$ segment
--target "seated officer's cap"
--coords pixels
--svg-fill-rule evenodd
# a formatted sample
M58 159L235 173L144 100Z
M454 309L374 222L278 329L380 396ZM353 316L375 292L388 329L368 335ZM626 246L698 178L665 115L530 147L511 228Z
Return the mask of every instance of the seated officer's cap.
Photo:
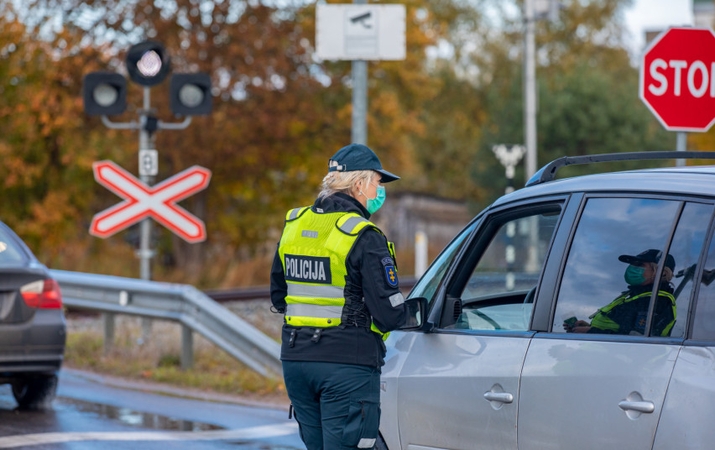
M401 177L384 170L376 154L368 147L362 144L352 143L342 148L330 158L328 172L338 171L341 172L367 170L372 170L382 174L381 183L386 183L397 180Z
M618 257L619 261L624 262L629 264L647 262L658 264L662 255L662 251L655 249L651 249L644 251L635 256L631 255L621 255ZM665 266L671 268L669 269L674 270L675 266L675 261L673 255L667 254L665 262Z

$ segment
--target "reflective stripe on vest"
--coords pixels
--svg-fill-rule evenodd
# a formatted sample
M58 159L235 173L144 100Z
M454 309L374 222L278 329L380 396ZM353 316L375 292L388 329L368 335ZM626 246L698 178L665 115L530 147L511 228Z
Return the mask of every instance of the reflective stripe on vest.
M298 297L319 298L339 299L343 299L344 293L343 289L335 286L325 286L309 285L293 283L288 283L287 290L288 296Z
M354 235L359 233L363 229L365 225L371 224L370 221L360 216L354 215L346 215L347 219L343 221L339 219L337 223L340 229L347 234ZM358 231L354 231L359 227L360 227Z
M304 304L291 304L286 306L286 316L297 316L332 319L340 319L341 317L343 306L328 306Z
M286 220L289 221L295 220L297 218L301 215L301 213L308 209L310 207L303 207L301 208L295 208L289 211L288 212L286 216Z

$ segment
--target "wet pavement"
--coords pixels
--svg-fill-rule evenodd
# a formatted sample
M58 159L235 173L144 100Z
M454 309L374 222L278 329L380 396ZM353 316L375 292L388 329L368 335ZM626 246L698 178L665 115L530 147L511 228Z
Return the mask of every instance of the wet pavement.
M226 448L266 450L291 450L304 449L297 432L296 422L288 419L286 411L281 407L269 407L253 404L245 405L180 397L181 391L172 392L170 396L144 390L140 390L104 383L100 376L76 371L63 370L60 374L58 396L50 411L18 411L8 384L0 387L0 448L26 448L35 450L54 449L199 449L221 449Z

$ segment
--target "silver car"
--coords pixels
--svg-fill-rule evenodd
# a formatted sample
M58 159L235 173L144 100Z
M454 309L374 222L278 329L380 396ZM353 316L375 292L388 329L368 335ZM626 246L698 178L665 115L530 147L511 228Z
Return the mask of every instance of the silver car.
M412 320L403 330L392 333L387 342L388 353L381 380L382 410L378 449L605 449L712 449L715 436L715 330L715 166L693 166L606 173L554 180L557 169L568 164L667 157L714 158L714 153L674 152L600 155L559 159L539 171L525 188L504 196L480 213L435 260L410 293ZM657 282L646 286L637 296L629 294L636 284L625 272L630 265L650 267ZM633 310L632 326L604 327L596 322L624 304Z
M57 374L63 360L66 336L66 327L59 284L50 276L46 267L39 262L30 250L10 228L0 221L0 384L11 384L14 397L21 409L40 409L48 407L55 396L57 384Z

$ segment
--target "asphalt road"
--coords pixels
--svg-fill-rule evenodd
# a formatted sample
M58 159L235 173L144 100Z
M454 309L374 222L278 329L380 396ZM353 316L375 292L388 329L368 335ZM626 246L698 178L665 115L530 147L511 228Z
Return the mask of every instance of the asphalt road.
M0 386L0 449L19 448L36 450L53 449L190 449L293 450L305 448L299 438L296 421L288 419L285 408L268 406L257 403L240 404L184 397L185 392L178 389L163 389L164 394L147 385L121 381L74 370L63 369L60 374L58 396L50 411L18 411L8 385Z

